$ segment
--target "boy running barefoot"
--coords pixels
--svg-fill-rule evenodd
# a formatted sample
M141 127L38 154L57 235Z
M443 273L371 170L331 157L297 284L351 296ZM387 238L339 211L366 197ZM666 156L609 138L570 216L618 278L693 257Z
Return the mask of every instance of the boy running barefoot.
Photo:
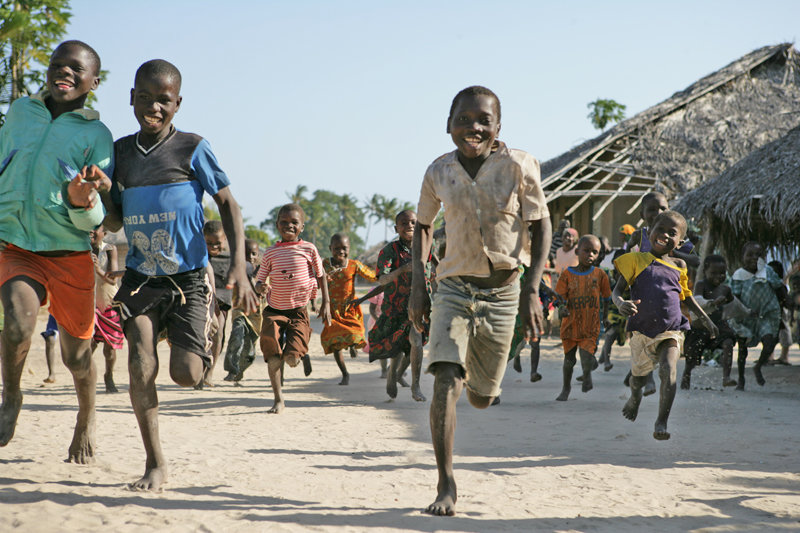
M106 177L87 177L86 168L94 164L108 171L112 168L113 144L111 132L100 122L98 112L83 108L89 93L99 86L100 57L91 47L80 41L66 41L57 46L50 58L45 89L36 95L15 100L9 109L4 126L0 130L0 295L5 314L5 322L0 341L2 360L3 401L0 410L0 446L8 445L13 436L23 397L20 387L21 374L29 350L39 308L50 300L50 312L58 323L62 358L72 375L78 399L78 415L67 461L85 464L94 460L96 371L91 354L91 340L94 329L94 267L90 251L89 232L101 223L105 214L96 195L107 196L111 183Z
M119 306L129 350L130 397L146 451L145 474L129 486L135 490L160 490L167 479L167 463L161 448L158 420L158 400L155 382L159 367L157 349L160 333L165 330L170 344L169 373L174 382L183 387L199 385L211 361L208 334L213 318L213 289L207 276L208 254L203 241L203 194L209 193L217 204L230 247L231 263L226 285L238 287L241 306L249 312L257 308L257 299L246 276L244 253L244 232L240 210L229 188L230 181L218 164L207 141L198 135L178 131L171 123L181 104L181 74L175 66L165 60L151 60L140 66L136 73L130 100L140 131L115 141L116 167L105 226L114 231L123 224L130 247L126 260L127 268L115 300Z
M291 203L279 208L276 225L282 239L266 250L262 258L257 279L256 289L259 294L266 294L267 305L263 312L260 340L263 355L268 365L268 372L274 395L274 405L268 412L272 414L281 414L285 408L282 390L283 362L294 368L303 360L306 375L310 374L310 362L308 354L308 345L311 334L307 305L315 296L318 288L322 293L322 301L318 315L326 326L331 324L330 305L328 286L321 258L315 244L300 239L300 235L304 228L305 214L300 205ZM269 275L270 281L269 287L264 283Z
M594 357L600 330L600 309L602 305L602 319L606 320L608 309L607 300L612 295L608 278L603 270L594 266L601 249L600 239L593 235L583 235L575 248L579 266L564 268L557 283L556 292L565 304L566 310L563 315L560 333L565 354L562 391L556 400L567 401L570 392L573 369L576 363L576 351L580 354L583 377L582 384L582 392L589 392L593 387L591 373L597 365Z
M446 128L458 150L436 159L427 169L421 189L417 224L413 236L413 272L409 316L417 330L423 330L430 313L430 349L428 371L435 375L430 424L438 474L437 498L425 511L433 515L454 516L457 493L452 464L456 419L456 403L465 385L469 403L484 410L498 397L514 330L515 317L519 309L527 337L537 339L543 323L538 288L550 244L551 232L549 214L541 186L539 162L527 153L508 148L496 139L500 129L501 110L498 97L486 87L473 86L459 92L453 100ZM425 285L424 268L433 238L433 221L443 206L447 231L447 253L437 267L438 286L432 306ZM520 266L530 264L526 285L520 288Z
M615 259L614 264L620 276L611 299L621 312L629 317L627 330L633 332L630 342L632 358L631 365L632 376L630 380L631 396L623 408L623 415L631 421L636 420L647 375L658 366L661 383L658 414L653 435L656 440L665 440L671 438L667 428L668 418L677 388L676 367L683 341L683 331L690 329L688 319L681 313L680 302L684 301L689 309L703 322L713 338L719 333L717 327L695 301L689 288L686 264L682 259L670 256L670 252L682 244L686 234L686 222L683 216L673 211L664 211L656 217L649 235L650 252L632 252ZM631 292L631 300L623 299L622 294L629 285Z

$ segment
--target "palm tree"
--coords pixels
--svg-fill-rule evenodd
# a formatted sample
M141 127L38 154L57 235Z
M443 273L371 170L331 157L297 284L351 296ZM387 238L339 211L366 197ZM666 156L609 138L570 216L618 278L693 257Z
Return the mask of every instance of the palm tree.
M381 206L381 201L383 200L383 196L379 194L373 194L371 198L367 199L365 203L365 208L367 215L367 231L365 237L365 243L369 242L368 238L371 227L372 219L375 219L376 222L382 219L380 212Z
M390 199L382 197L380 205L380 214L381 218L384 222L384 228L385 232L384 239L386 242L388 239L388 230L393 225L394 219L399 209L399 201L395 198Z

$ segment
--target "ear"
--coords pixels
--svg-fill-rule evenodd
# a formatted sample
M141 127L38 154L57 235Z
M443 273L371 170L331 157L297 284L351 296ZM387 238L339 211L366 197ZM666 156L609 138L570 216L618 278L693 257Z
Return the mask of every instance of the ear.
M686 238L685 237L679 241L677 245L677 248L679 248L683 246L686 242Z
M135 91L133 87L130 91L130 101L129 105L133 106L134 104L134 93Z
M100 83L100 77L95 77L93 80L91 88L91 90L96 90L98 87Z
M451 117L449 115L446 122L446 133L449 134L451 133L450 124Z
M176 113L179 111L181 103L182 103L182 96L179 95L176 101Z

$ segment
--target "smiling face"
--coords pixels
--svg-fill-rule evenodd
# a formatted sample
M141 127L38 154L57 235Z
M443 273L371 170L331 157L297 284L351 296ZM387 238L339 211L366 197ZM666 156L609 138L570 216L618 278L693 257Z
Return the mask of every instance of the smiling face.
M755 273L758 268L758 261L763 255L763 248L758 244L754 244L747 245L743 251L742 262L743 268L751 273Z
M97 228L91 231L90 232L90 242L93 248L98 248L102 242L106 234L104 227L102 225Z
M396 220L395 229L399 237L406 242L411 242L417 221L417 218L415 213L411 211L405 211L398 216Z
M657 257L668 255L672 250L681 246L683 242L686 230L686 221L668 214L657 217L651 230L649 238L652 248L652 253Z
M205 241L207 246L209 256L214 257L220 255L223 250L226 240L224 233L221 231L209 234L204 234Z
M135 80L135 86L131 91L131 101L136 119L140 126L140 137L144 137L146 141L153 143L158 142L169 134L172 120L180 105L183 98L179 95L180 89L180 83L171 76L159 75L152 76L142 75Z
M458 101L448 122L448 132L457 148L459 157L469 160L484 160L490 155L493 144L500 130L500 123L497 110L497 104L495 99L489 95L479 94L477 95L464 95Z
M290 242L298 240L299 237L304 228L304 219L300 212L293 210L287 210L279 213L276 225L279 233L283 242Z
M248 240L245 244L246 244L245 251L245 257L246 261L254 265L254 266L259 264L259 247L257 242Z
M569 231L565 231L562 235L562 244L565 251L572 249L575 243L575 237L573 233Z
M56 48L51 57L46 76L47 87L54 109L50 110L56 116L62 113L82 108L90 92L98 87L100 80L98 76L98 66L95 57L85 48L76 44L64 44Z
M666 198L660 195L656 195L648 199L646 203L642 205L641 213L640 214L648 228L652 227L656 218L660 213L668 210L669 208Z
M705 271L705 278L711 287L717 287L725 281L727 272L726 271L726 263L718 261L709 263Z
M348 261L350 245L349 238L345 237L341 237L332 239L329 247L331 254L331 262L336 266L344 266Z
M595 236L584 236L579 242L576 249L576 253L580 267L586 269L593 265L599 256L601 249L601 243Z

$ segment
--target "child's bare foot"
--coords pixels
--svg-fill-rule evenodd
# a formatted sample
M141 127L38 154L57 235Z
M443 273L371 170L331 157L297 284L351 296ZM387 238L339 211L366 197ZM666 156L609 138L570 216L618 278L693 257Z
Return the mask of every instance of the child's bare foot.
M136 481L128 485L128 489L136 491L146 491L161 492L163 483L166 483L167 477L167 471L166 467L157 467L155 468L147 469L143 477Z
M89 464L94 462L94 432L95 426L93 414L86 422L81 423L79 414L79 421L76 425L74 433L73 439L68 449L68 457L66 462L81 464Z
M305 376L309 376L312 372L312 368L310 358L308 354L306 354L300 358L303 365L304 374Z
M412 397L415 401L422 402L426 401L426 397L422 394L420 386L417 382L411 386L411 393Z
M535 372L531 374L530 379L531 382L537 382L541 380L542 379L542 375L537 372Z
M584 377L583 375L579 375L576 377L576 381L582 383L584 381Z
M210 378L204 378L202 382L203 387L213 388L214 386L215 385L211 382Z
M457 499L457 493L455 483L455 481L445 483L439 487L436 500L423 511L427 513L436 516L455 516L455 506Z
M55 376L50 375L42 381L44 382L42 383L50 384L55 383L56 379Z
M513 368L517 373L521 373L522 372L521 361L520 357L516 355L513 359Z
M349 385L349 374L343 374L341 381L337 384L340 385Z
M745 389L745 381L744 379L740 379L737 384L735 388L735 390L740 391L744 391Z
M410 386L408 382L406 381L402 375L397 379L397 383L402 387L407 388Z
M6 446L11 440L14 434L17 420L22 404L22 394L17 395L7 394L0 408L0 446Z
M586 393L593 389L593 385L592 378L590 373L587 373L582 383L582 392Z
M388 370L386 369L382 369L380 374L379 379L386 379L388 374Z
M765 380L762 374L761 370L761 366L760 364L756 364L753 368L753 369L757 384L761 386L765 385Z
M119 391L115 385L113 378L113 375L109 374L104 374L104 378L105 388L106 393L118 393Z
M227 381L230 382L235 381L236 374L232 371L230 371L223 379L223 381Z
M656 422L653 437L657 440L666 440L670 439L670 434L667 430L667 424L663 423Z
M564 387L561 392L559 396L556 399L556 401L567 401L570 393L571 391L571 387Z
M680 387L683 390L688 390L691 388L690 383L691 378L690 374L685 373L682 375Z
M737 380L727 377L728 378L723 378L723 387L737 386Z
M610 371L613 367L613 364L607 361L604 367L604 371L606 372Z
M351 358L356 358L357 356L357 351L355 347L351 345L349 349Z
M630 372L629 372L626 376L623 381L623 383L625 387L629 387L630 385L630 379L632 375Z
M388 395L391 399L395 399L397 396L397 381L391 378L391 373L387 379L386 386L386 391Z
M648 378L643 390L643 396L647 396L651 395L655 393L657 389L651 373L648 376Z
M269 414L280 414L284 411L285 407L285 405L283 401L275 401L274 405L266 412Z
M630 397L624 406L622 410L624 417L632 421L636 419L641 401L642 397L641 390L637 393L632 392Z

